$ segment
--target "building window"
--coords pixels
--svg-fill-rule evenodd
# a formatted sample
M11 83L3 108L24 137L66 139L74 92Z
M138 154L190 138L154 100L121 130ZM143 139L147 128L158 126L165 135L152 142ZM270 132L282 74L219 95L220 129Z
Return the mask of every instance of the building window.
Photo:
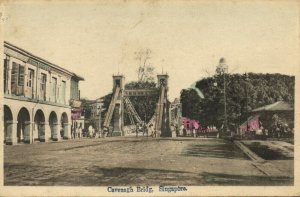
M43 101L44 100L45 102L46 98L46 87L47 75L42 73L41 76L40 91L40 93Z
M8 89L8 64L9 66L8 62L9 60L8 59L4 59L4 74L3 72L4 76L3 75L4 83L4 92L7 93Z
M116 81L116 86L119 87L120 87L120 80L118 78Z
M27 86L31 88L33 87L34 74L34 70L30 69L28 69L28 75Z
M13 62L11 74L11 93L17 95L24 95L24 74L25 70L24 66L21 65L14 62Z
M70 97L71 95L70 99L80 100L79 99L79 94L78 81L72 79L71 82L71 89L70 94L71 92Z
M25 92L25 96L30 98L34 98L34 89L33 91L34 83L34 70L32 69L28 69L27 80L27 87Z
M13 62L11 74L11 92L12 94L16 94L17 93L17 89L18 73L18 64L17 64L14 62Z
M21 65L19 65L18 81L18 86L24 86L24 81L25 67Z
M65 103L66 97L65 99L66 95L66 81L62 81L62 90L61 99L64 104L65 104Z
M57 78L53 77L52 78L52 84L51 82L52 86L52 99L53 97L52 101L56 102L56 97L57 99L56 95L57 97Z

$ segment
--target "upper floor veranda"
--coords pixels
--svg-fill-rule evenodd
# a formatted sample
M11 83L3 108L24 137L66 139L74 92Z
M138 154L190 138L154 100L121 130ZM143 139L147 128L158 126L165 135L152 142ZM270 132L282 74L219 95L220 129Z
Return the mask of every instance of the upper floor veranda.
M79 100L80 95L79 90L79 81L84 79L78 75L70 71L37 56L7 42L4 42L3 71L4 98L16 99L42 103L54 105L69 106L71 100Z

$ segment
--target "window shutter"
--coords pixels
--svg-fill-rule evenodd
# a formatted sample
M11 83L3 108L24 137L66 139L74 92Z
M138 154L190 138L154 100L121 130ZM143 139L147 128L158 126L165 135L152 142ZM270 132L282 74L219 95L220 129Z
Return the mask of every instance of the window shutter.
M6 59L4 59L4 71L3 75L4 83L3 82L4 86L4 93L6 93L7 89L7 76L8 72L7 74L8 70L8 60Z
M19 68L18 70L18 64L17 64L14 62L13 62L11 74L11 92L12 94L16 94L17 88L18 72Z
M20 86L24 86L24 76L25 70L24 66L20 65L19 66L19 74L18 85Z

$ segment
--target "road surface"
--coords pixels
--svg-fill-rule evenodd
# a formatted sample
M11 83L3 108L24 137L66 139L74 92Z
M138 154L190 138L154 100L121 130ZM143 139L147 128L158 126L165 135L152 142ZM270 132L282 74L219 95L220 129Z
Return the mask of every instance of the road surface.
M4 145L4 185L11 185L70 186L96 186L119 185L183 185L187 186L192 185L293 185L293 176L282 177L267 175L259 168L236 146L232 142L219 139L179 138L156 139L144 137L114 137L104 139L84 139L55 142L27 144L11 146ZM290 160L291 165L294 160Z

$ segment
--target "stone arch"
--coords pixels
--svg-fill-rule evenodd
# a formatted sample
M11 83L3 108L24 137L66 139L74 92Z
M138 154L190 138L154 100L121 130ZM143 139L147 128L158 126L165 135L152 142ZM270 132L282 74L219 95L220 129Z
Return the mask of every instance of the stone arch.
M53 111L52 111L49 116L49 124L51 132L51 139L56 141L59 140L58 129L58 119L56 113Z
M27 108L23 107L19 110L19 111L17 119L18 123L17 124L17 141L20 142L29 142L30 144L31 138L30 136L31 130L30 114Z
M68 116L66 112L63 112L61 116L61 120L60 121L61 125L60 129L61 127L60 131L60 135L62 138L66 136L68 136L68 129L69 125Z
M12 128L11 124L13 124L13 115L11 110L9 106L5 105L4 106L4 142L6 142L7 137L9 137L12 133Z
M44 112L40 109L38 109L35 114L34 119L34 127L33 132L34 130L33 137L34 139L38 139L40 141L44 141L45 131L45 117Z

